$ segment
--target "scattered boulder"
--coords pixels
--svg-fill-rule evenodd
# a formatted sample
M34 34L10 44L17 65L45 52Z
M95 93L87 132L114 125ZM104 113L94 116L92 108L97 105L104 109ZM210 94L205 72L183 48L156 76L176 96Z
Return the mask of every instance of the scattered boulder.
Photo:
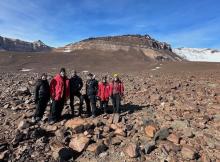
M175 144L179 144L180 142L180 137L178 135L171 133L173 134L170 134L167 138L167 139Z
M171 127L177 130L184 130L188 128L189 126L189 122L186 120L183 121L179 120L175 120L171 123Z
M145 154L149 154L156 148L156 144L155 141L150 141L152 142L148 142L144 147L144 150Z
M55 140L50 143L50 147L52 152L52 155L55 160L58 160L60 156L59 157L59 152L63 147L64 149L64 145L60 142Z
M115 124L119 122L120 118L120 114L119 113L115 113L113 117L113 123Z
M188 145L184 145L186 146L183 146L181 152L184 159L193 160L197 158L198 156L197 151L196 153L195 149Z
M31 125L30 122L27 120L24 119L20 121L18 125L18 129L21 130L31 127L29 126Z
M89 124L88 121L85 120L80 118L76 118L74 119L69 120L65 123L65 127L68 128L70 128L74 131L72 132L79 133L83 133L85 129L89 127L90 126L91 126L90 122Z
M168 128L163 128L158 131L156 133L154 137L154 141L159 140L164 140L168 138L166 137L168 137L170 133L170 129Z
M135 158L138 157L138 148L137 144L131 143L133 144L129 144L125 149L125 153L131 158Z
M123 129L119 128L117 128L114 133L116 135L126 137L126 133Z
M17 94L20 95L31 95L30 91L28 87L21 87L17 89Z
M145 133L148 137L153 138L157 130L156 126L152 125L149 125L145 127Z
M89 143L90 139L85 136L82 134L78 135L77 136L72 138L69 144L69 147L78 152L81 152L86 149Z
M93 152L96 156L106 151L108 148L104 143L102 140L101 142L95 143L88 146L87 151Z

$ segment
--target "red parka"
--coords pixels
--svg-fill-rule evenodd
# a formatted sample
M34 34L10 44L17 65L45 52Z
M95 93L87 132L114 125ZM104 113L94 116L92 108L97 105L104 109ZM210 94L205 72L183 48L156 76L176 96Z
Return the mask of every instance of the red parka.
M62 99L64 91L64 79L66 83L65 84L65 99L69 97L70 91L69 84L69 80L68 78L64 78L59 75L61 74L58 74L51 80L50 85L50 90L51 98L57 101L58 100Z
M124 96L124 86L122 81L118 80L119 81L112 81L112 83L110 85L110 95L118 94L122 96Z
M102 100L100 101L108 101L110 96L110 84L108 83L99 82L98 87L98 92L97 96Z

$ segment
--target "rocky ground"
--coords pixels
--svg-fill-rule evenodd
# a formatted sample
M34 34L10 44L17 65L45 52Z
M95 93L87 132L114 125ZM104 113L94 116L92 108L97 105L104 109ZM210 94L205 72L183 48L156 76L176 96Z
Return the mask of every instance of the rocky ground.
M30 162L63 161L108 162L134 162L138 161L157 162L185 162L189 161L208 162L220 162L220 71L212 69L207 71L195 68L189 71L172 68L167 65L166 69L173 69L165 72L156 67L145 72L133 73L124 73L120 75L125 84L126 90L126 96L122 103L123 105L123 112L120 116L111 113L106 117L100 115L94 119L85 116L81 118L77 117L70 119L68 115L70 113L70 109L67 103L63 112L63 120L51 126L47 124L47 119L49 111L49 106L42 122L35 124L31 122L31 117L35 110L35 106L33 100L33 90L38 73L26 72L1 72L0 83L0 161L16 161L21 162L26 161ZM104 73L96 73L99 78ZM79 74L84 78L84 73ZM78 101L75 102L77 108Z

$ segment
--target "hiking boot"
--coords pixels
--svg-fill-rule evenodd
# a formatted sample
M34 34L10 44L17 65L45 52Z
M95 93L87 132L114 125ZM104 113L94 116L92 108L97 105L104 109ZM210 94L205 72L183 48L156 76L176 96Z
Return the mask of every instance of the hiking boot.
M56 123L56 121L52 120L50 122L49 120L49 125L52 125Z
M92 117L93 118L97 117L93 114Z

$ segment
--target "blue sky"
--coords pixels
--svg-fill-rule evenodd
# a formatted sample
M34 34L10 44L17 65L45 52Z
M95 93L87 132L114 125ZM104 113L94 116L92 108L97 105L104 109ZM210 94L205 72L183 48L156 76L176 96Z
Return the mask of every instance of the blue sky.
M220 0L0 0L0 35L29 41L40 40L44 41L48 45L57 47L89 37L113 35L130 34L148 34L161 41L165 41L169 43L174 47L194 47L215 48L220 49Z

